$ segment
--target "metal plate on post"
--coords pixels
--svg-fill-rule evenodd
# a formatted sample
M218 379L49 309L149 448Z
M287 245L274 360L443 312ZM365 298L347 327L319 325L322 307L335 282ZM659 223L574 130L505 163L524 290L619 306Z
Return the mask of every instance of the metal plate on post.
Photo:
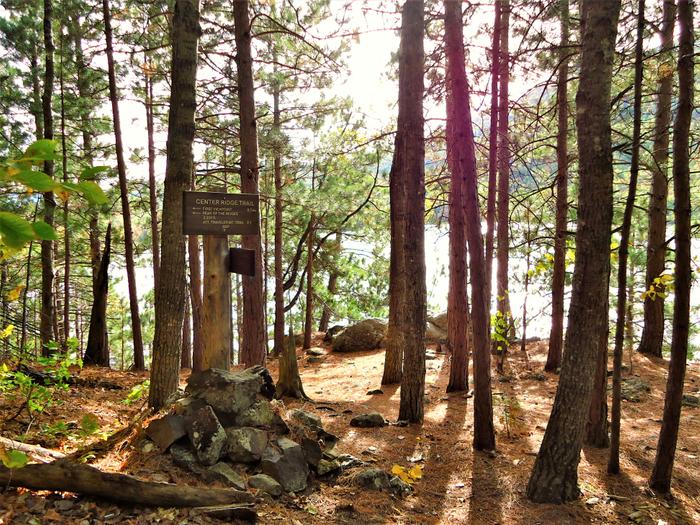
M255 250L239 248L229 248L229 272L250 276L255 276Z
M200 192L184 191L183 196L183 234L190 235L259 235L260 231L259 210L259 194L232 194L213 192Z

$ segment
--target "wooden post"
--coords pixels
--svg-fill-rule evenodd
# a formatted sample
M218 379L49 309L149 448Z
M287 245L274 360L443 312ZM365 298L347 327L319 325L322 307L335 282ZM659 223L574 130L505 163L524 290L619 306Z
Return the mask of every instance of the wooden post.
M202 318L202 328L204 344L203 369L215 368L228 369L231 362L231 347L232 341L231 318L231 287L229 271L229 254L228 237L224 235L204 235L204 296Z

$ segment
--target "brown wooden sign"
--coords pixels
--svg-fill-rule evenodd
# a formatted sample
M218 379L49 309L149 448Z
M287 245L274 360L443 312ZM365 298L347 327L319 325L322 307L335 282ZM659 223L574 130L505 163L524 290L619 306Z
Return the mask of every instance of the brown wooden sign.
M239 248L229 248L229 272L250 276L255 276L255 250Z
M190 235L256 235L260 233L259 216L259 194L232 194L213 192L200 192L184 191L183 196L183 234Z

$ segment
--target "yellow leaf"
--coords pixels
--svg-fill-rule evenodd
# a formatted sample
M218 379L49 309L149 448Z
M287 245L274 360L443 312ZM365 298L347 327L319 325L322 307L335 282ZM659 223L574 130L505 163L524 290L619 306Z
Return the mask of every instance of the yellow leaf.
M18 300L21 294L21 293L25 286L23 285L18 285L18 286L14 288L8 292L6 297L7 301L12 302Z
M415 480L419 480L422 479L423 475L423 467L419 465L415 465L415 466L411 468L408 472L408 475Z
M8 337L12 334L14 329L14 325L10 324L9 324L2 330L0 330L0 340L4 339Z

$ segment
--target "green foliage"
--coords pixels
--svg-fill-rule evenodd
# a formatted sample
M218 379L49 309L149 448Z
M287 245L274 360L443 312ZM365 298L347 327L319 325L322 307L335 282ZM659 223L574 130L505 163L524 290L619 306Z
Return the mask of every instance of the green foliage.
M141 383L134 386L130 391L127 396L122 402L127 405L131 405L141 399L145 395L147 395L149 390L150 384L150 380L146 380Z
M641 299L654 301L657 297L663 299L667 298L668 292L673 291L673 276L669 274L661 274L653 280L648 289L641 294Z
M505 352L509 345L509 339L508 335L510 328L509 316L498 311L491 318L492 333L491 340L496 342L496 348L498 352Z
M517 398L501 393L493 396L495 406L500 409L499 420L509 438L521 431L523 425L522 414L522 408Z
M16 450L7 450L0 446L0 459L5 467L11 469L15 469L24 467L28 462L28 456L24 453L20 451Z

